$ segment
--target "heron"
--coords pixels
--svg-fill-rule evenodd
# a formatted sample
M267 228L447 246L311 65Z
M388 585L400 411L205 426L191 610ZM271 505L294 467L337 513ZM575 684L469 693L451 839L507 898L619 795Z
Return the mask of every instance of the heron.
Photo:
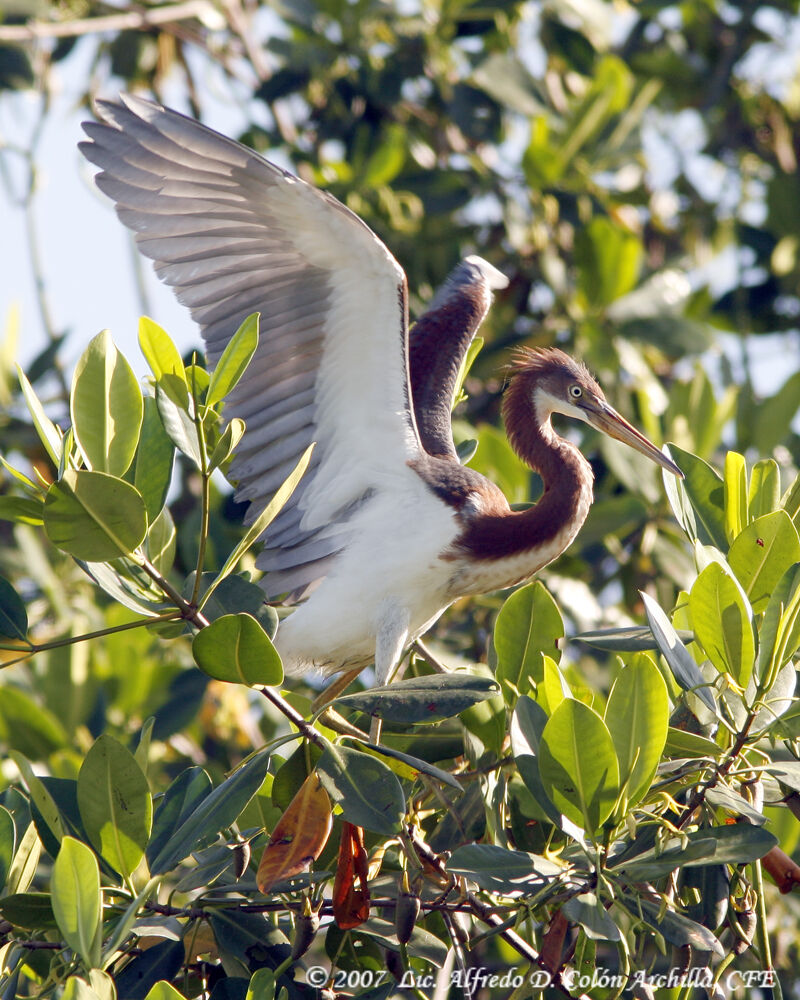
M406 652L458 598L512 587L528 580L570 546L587 516L593 496L593 469L577 447L552 428L553 413L575 418L630 446L679 478L681 469L607 403L603 391L585 367L558 349L518 349L510 366L502 406L507 435L516 454L542 477L543 491L535 506L515 511L495 483L459 461L452 435L451 410L464 355L505 277L487 261L471 255L457 265L409 333L407 280L404 271L378 236L348 207L240 144L179 113L137 97L125 96L118 102L98 102L97 121L86 122L82 153L99 169L95 183L115 203L117 215L200 328L210 364L214 364L245 315L260 313L260 345L243 377L226 401L225 416L243 418L247 427L229 468L239 501L249 501L246 523L252 523L310 443L317 443L306 474L265 535L256 563L266 593L297 605L280 624L275 642L287 674L352 675L373 663L380 686L392 680Z

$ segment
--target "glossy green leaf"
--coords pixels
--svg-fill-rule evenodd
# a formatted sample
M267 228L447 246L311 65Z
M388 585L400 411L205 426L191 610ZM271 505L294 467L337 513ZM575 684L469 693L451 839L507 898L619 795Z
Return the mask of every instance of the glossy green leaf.
M248 685L278 685L284 677L280 658L269 637L256 619L248 614L232 614L220 617L195 635L192 645L192 653L196 663L202 671L215 679Z
M276 994L276 988L275 973L272 969L264 968L260 968L255 971L250 980L245 1000L273 1000Z
M185 368L179 352L176 346L164 329L148 317L142 316L139 321L139 328L138 337L140 348L152 371L156 381L161 381L164 375L172 375L186 383Z
M665 754L670 757L684 758L717 759L723 755L724 751L713 741L697 734L670 727L668 733L665 749Z
M99 870L96 857L89 847L69 836L64 838L53 868L51 881L52 907L57 922L65 941L81 958L87 967L94 968L99 965L102 903Z
M233 418L227 426L216 445L209 459L209 469L214 470L227 461L239 443L246 429L245 422L238 418Z
M684 690L693 692L698 695L707 707L716 714L716 704L713 691L704 678L697 665L664 612L656 602L646 594L641 593L648 622L661 652L668 664L677 682Z
M147 994L144 1000L185 1000L184 995L167 982L162 980L154 984Z
M171 482L174 456L174 447L164 428L155 398L147 395L144 400L144 410L139 442L134 464L134 485L141 495L144 501L149 521L153 521L164 507Z
M87 983L82 978L75 976L70 976L66 982L62 996L62 1000L101 1000L100 995Z
M28 760L20 753L12 749L9 753L22 777L30 795L32 803L36 808L54 840L54 850L61 843L66 833L60 812L52 796L40 778L36 776ZM44 841L45 831L39 831ZM35 815L33 821L38 822Z
M24 893L30 886L36 874L42 850L42 844L34 823L30 822L25 830L15 853L9 873L5 890L10 894Z
M527 692L533 684L539 683L543 677L543 653L557 662L560 658L558 642L564 635L564 625L557 605L542 583L536 581L517 590L506 600L497 617L493 640L498 660L496 675L504 690L507 700Z
M345 746L329 743L317 764L317 770L321 783L334 801L339 804L345 819L353 824L382 835L393 835L400 827L405 810L405 798L398 780L389 768L376 758Z
M616 678L606 706L605 720L615 748L619 765L620 780L629 806L635 805L649 789L665 745L669 723L669 701L666 685L654 661L647 654L639 654L621 672Z
M135 871L144 854L152 827L152 801L146 777L131 753L111 736L104 734L99 737L87 753L78 776L77 792L81 818L91 843L101 856L118 872L127 878Z
M732 544L728 556L729 564L745 591L756 614L765 609L772 593L782 576L791 565L800 560L800 539L796 528L787 513L781 509L755 520L742 531Z
M536 689L535 699L549 717L564 699L572 696L569 686L555 661L551 657L544 655L543 660L543 676Z
M73 377L70 404L73 432L89 468L115 476L122 476L130 466L138 443L143 411L142 395L136 377L125 358L117 350L108 331L104 330L92 339L77 363Z
M686 492L696 515L708 536L708 541L722 551L726 550L728 545L725 522L725 489L723 480L714 469L699 457L670 443L669 449L674 461L678 464L685 476L684 480L680 482L671 477L669 478Z
M0 897L0 916L15 926L29 931L47 929L57 929L57 925L53 911L50 892L20 892Z
M63 436L61 431L47 416L41 403L27 378L21 369L17 365L17 371L21 389L35 428L40 439L47 453L56 468L60 465L63 447Z
M200 766L193 766L183 771L175 778L161 798L153 820L152 833L146 851L151 870L155 870L155 861L164 850L176 830L180 828L193 812L212 791L212 783L206 772ZM217 832L213 830L212 837Z
M376 754L405 765L413 777L420 773L424 774L452 787L461 792L463 788L458 779L448 772L416 757L382 745L366 743L366 747Z
M776 462L772 459L765 459L756 463L751 472L748 499L749 518L752 520L776 510L780 503L780 471Z
M261 587L247 579L244 575L232 573L215 586L209 599L203 602L203 615L212 622L225 615L243 613L249 614L259 622L270 638L274 639L278 625L278 616L275 608L265 603L265 592ZM201 579L200 594L215 582L214 574L204 572ZM184 595L188 597L194 585L194 575L192 572L187 579L184 589Z
M719 956L725 956L725 951L719 941L709 929L677 913L668 910L664 911L660 906L638 896L636 902L629 907L634 914L642 918L662 935L667 942L679 948L688 946L699 951L710 951Z
M526 695L517 700L510 727L511 745L518 771L526 787L532 796L539 814L538 818L557 826L561 826L561 814L555 807L545 791L540 774L538 759L541 737L548 720L547 716L542 707Z
M175 525L168 507L163 507L149 525L145 542L145 554L149 560L164 577L168 577L174 562L177 544L177 535Z
M519 895L534 894L560 873L559 865L555 862L540 856L491 844L467 844L457 848L447 862L447 870L452 874L461 876L475 882L485 891Z
M336 702L373 716L390 719L401 724L437 722L457 715L475 703L483 701L498 693L498 686L492 679L462 673L453 673L403 679L388 686L381 686L364 691L339 697Z
M0 520L5 520L15 523L37 526L42 524L43 516L43 504L41 500L28 497L0 496Z
M774 588L767 604L760 629L757 668L757 676L759 680L775 676L784 663L795 653L800 643L800 565L796 564L788 568Z
M593 892L585 892L572 897L562 906L562 912L572 921L582 926L587 936L594 940L619 941L621 937L621 932L608 913L604 905Z
M202 459L198 437L198 429L193 414L194 407L182 382L177 387L169 380L178 378L175 376L166 376L156 385L156 403L163 427L169 439L178 450L192 461L197 468L202 468Z
M259 313L253 313L246 318L225 347L211 375L205 402L210 407L224 399L240 380L258 346L259 332Z
M25 605L13 586L6 578L0 576L0 637L5 637L23 642L27 642L28 620Z
M763 857L777 842L776 837L764 828L744 823L732 825L693 830L668 844L661 843L629 859L620 860L619 866L631 879L657 879L679 868L725 863L730 864L745 864ZM618 863L611 861L610 868L616 868Z
M147 527L147 518L144 503L139 493L126 482L101 472L68 470L61 479L50 487L45 504L44 517L45 531L53 544L77 558L91 562L103 562L134 552L144 539Z
M212 584L204 593L199 603L201 610L219 584L232 573L241 558L259 538L281 510L291 496L307 468L314 447L313 443L304 453L291 473L275 493L271 501L258 516L231 553Z
M33 760L48 758L49 754L69 746L69 736L57 716L20 689L9 685L4 687L0 699L0 726L4 732L5 742L14 750Z
M585 643L599 649L617 652L636 652L658 650L659 647L650 628L645 626L627 626L586 632L570 637L570 641L577 641ZM693 640L694 636L692 632L687 630L677 630L677 634L683 642L689 642Z
M742 531L748 522L747 472L744 456L735 452L728 452L725 457L724 475L725 521L726 535L728 542L733 542Z
M238 816L262 784L269 762L269 755L262 750L251 757L199 803L177 828L150 863L151 873L158 874L169 871L185 858L199 844L207 841L209 837L235 822Z
M15 852L16 842L16 833L14 821L9 811L0 805L0 887L5 887Z
M547 723L541 737L538 759L540 775L545 791L557 809L573 822L584 827L589 832L596 832L611 813L619 791L619 768L613 742L608 729L599 715L583 703L567 698L560 704Z
M741 688L745 688L751 676L755 659L755 645L751 611L737 583L720 563L712 562L702 571L693 584L689 597L689 610L694 633L709 659L721 673L729 673Z

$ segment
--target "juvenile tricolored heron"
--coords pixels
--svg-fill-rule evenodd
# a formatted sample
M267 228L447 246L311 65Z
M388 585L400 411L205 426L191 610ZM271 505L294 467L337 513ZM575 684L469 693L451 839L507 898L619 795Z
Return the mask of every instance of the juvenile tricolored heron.
M602 390L584 367L556 349L517 352L502 406L508 435L515 452L542 477L545 491L536 505L518 513L494 484L459 462L452 439L450 413L460 365L496 289L507 280L481 258L469 257L457 266L408 337L407 278L397 262L368 226L341 203L263 159L253 151L173 111L127 96L122 103L100 103L101 121L83 125L91 141L80 144L85 156L101 169L96 183L115 203L120 220L133 231L139 248L200 325L212 366L245 315L261 313L261 336L257 353L226 405L226 416L244 418L248 427L229 470L251 523L312 441L317 443L307 474L267 533L257 562L268 594L307 598L280 626L276 642L288 674L350 672L374 662L379 683L389 682L405 651L458 597L506 588L526 580L565 550L585 521L592 499L593 472L585 457L550 426L553 412L572 416L624 442L679 477L680 470L606 402Z

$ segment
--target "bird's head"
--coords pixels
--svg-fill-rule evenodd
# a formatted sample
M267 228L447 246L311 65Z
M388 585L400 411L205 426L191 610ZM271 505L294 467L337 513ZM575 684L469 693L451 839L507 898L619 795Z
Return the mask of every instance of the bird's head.
M552 413L560 413L582 421L631 447L680 478L684 476L676 464L634 427L606 401L602 388L583 365L557 349L550 348L534 350L519 349L508 371L512 381L505 403L506 420L510 434L514 434L515 406L526 396L535 421L540 427L547 423Z

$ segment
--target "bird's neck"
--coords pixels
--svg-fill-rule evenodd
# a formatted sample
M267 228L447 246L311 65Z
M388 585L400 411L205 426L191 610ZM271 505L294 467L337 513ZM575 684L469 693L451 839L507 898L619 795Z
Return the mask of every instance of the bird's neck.
M586 518L592 501L593 474L588 462L576 447L556 434L551 425L549 415L537 413L529 390L523 397L521 379L514 379L504 399L504 415L510 443L520 458L542 477L544 492L535 505L523 511L487 510L475 515L458 543L480 561L512 560L518 579L509 579L504 587L527 578L561 554L573 540Z

